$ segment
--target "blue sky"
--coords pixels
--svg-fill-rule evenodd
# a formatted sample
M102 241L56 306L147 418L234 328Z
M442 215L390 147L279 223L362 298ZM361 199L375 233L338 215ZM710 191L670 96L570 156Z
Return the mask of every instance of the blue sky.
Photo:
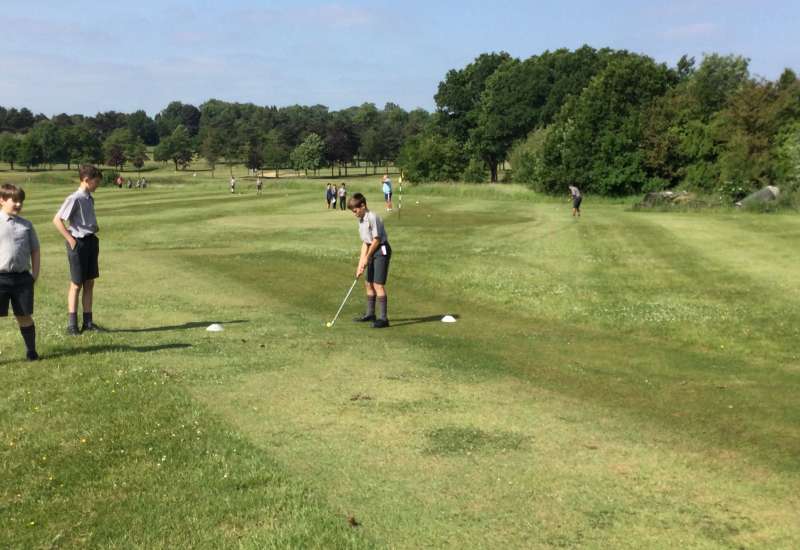
M788 66L800 73L800 41L795 34L800 12L799 0L591 1L452 0L360 1L174 1L102 2L94 0L3 0L0 39L0 106L26 107L50 116L61 112L91 114L107 110L130 112L142 108L152 116L174 99L198 105L209 98L266 105L323 104L335 110L369 101L381 106L389 100L407 109L433 109L436 86L449 69L463 67L482 52L505 50L520 58L563 47L574 49L584 44L635 51L673 65L684 52L700 60L704 52L733 53L750 58L751 73L773 80Z

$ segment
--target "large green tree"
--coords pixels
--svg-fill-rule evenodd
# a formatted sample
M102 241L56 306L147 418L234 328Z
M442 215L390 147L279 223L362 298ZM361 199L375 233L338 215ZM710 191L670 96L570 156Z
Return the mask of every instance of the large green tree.
M437 109L437 123L444 133L461 143L466 143L469 138L470 131L476 126L480 108L481 96L485 88L487 79L502 65L512 59L507 52L480 54L474 61L462 69L448 71L443 81L439 83L437 91L434 97Z
M103 143L103 151L105 163L118 169L123 169L124 165L128 160L128 152L134 139L130 131L126 128L117 128L107 137Z
M0 160L9 164L12 171L14 168L14 163L18 160L19 145L19 141L16 136L7 132L0 134Z
M26 167L27 172L33 167L40 165L43 157L39 143L35 136L29 132L20 139L17 151L17 162Z
M30 133L37 143L41 152L41 161L51 167L56 163L66 163L68 159L68 154L62 129L51 121L47 120L43 120L35 124Z
M306 171L319 169L323 162L325 151L325 145L321 137L315 133L311 133L291 152L291 161L294 168Z
M553 131L548 134L544 154L543 184L551 192L562 192L571 183L576 183L587 191L613 195L636 193L645 188L649 180L641 147L646 110L655 99L663 95L678 80L675 72L645 56L621 52L612 58L601 72L595 76L579 96L567 101L562 109Z
M398 163L402 168L407 180L412 182L433 181L454 181L460 179L468 162L468 154L462 145L454 138L434 132L429 132L424 134L407 139L400 151Z
M199 146L199 154L204 158L210 169L212 178L214 177L215 170L217 162L223 154L225 149L225 145L222 138L222 131L208 125L201 130Z
M72 164L100 164L103 160L103 148L98 133L88 121L83 120L71 126L63 128L67 150L67 159L68 167Z
M290 151L280 130L275 127L264 136L263 145L263 151L264 165L268 168L272 168L275 172L276 177L279 177L279 172L281 168L288 165L290 158Z

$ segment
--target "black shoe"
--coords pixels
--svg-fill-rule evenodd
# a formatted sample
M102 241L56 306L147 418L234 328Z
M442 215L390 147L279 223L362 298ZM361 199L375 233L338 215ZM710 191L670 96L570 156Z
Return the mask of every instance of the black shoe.
M375 321L376 319L375 314L370 314L372 315L366 315L359 317L354 318L353 321L356 322L364 322Z
M385 328L389 327L389 323L388 319L377 319L372 323L372 328Z
M83 332L91 331L94 332L102 332L105 330L92 322L89 322L84 324L81 330Z
M80 335L80 332L77 326L75 326L69 325L66 330L66 334L70 336L76 336Z
M39 360L40 357L39 357L38 353L34 350L30 351L26 351L26 357L28 361L34 361Z

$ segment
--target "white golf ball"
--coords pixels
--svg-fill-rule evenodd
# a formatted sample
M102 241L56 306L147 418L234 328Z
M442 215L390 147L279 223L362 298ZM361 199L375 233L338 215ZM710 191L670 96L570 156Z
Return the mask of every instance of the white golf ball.
M327 329L328 328L332 327L332 323L331 322L327 322L326 325Z

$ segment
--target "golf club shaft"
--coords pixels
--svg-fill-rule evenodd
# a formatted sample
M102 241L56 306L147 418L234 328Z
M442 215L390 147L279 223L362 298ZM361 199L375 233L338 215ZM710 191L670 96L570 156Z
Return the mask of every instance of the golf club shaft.
M353 282L344 299L331 322L331 327L336 321L340 313L350 296L355 286L358 281L357 277Z

